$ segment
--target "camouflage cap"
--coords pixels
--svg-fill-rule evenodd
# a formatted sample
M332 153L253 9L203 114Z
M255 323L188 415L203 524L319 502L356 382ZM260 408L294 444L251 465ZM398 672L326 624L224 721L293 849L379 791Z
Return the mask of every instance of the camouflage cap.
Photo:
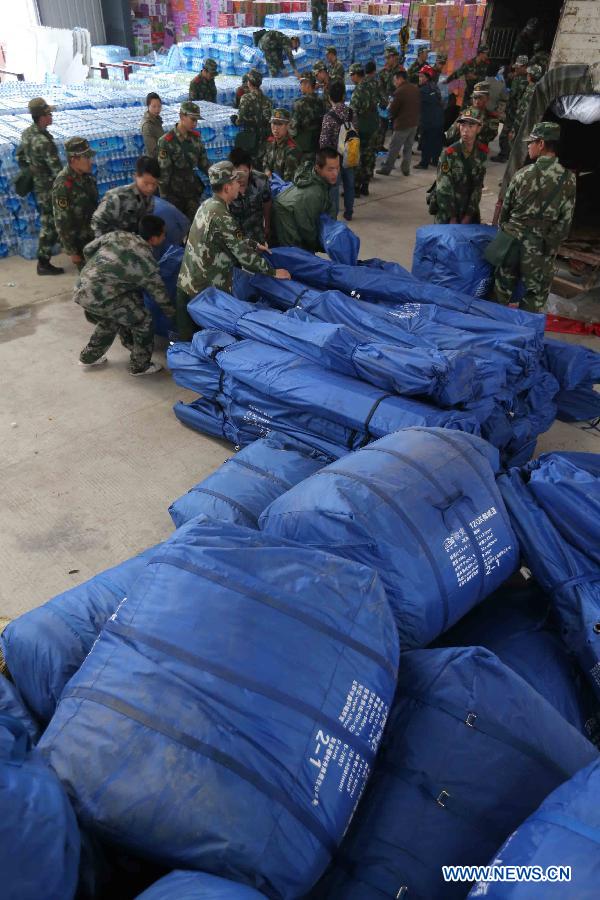
M542 68L538 65L532 65L527 68L527 74L532 76L535 81L539 81L543 74Z
M82 137L72 137L67 140L64 145L67 156L72 157L86 157L91 158L96 155L96 151L91 148L87 140Z
M252 67L247 74L248 83L254 85L255 87L259 87L262 85L263 77L261 73L256 69Z
M469 124L482 124L482 116L481 111L473 107L469 107L463 110L457 120L459 124L462 122Z
M349 75L364 75L364 68L362 64L358 63L352 63L349 68Z
M311 72L304 72L300 78L300 82L306 81L310 83L313 87L316 86L316 80L315 75Z
M337 48L335 47L336 46L330 45L326 47L326 53L334 53L336 56L337 54Z
M271 118L271 123L281 122L287 124L291 121L291 115L288 109L282 108L277 108L273 110Z
M385 56L390 56L394 55L399 56L399 52L398 48L397 48L392 45L389 45L385 47Z
M322 71L327 71L327 67L324 61L319 60L313 64L312 70L315 75Z
M28 104L29 113L33 116L38 116L47 115L55 111L56 107L49 105L45 99L41 97L31 98Z
M241 174L229 160L223 160L211 166L208 171L209 182L211 187L216 188L222 187L236 180L240 180Z
M518 55L515 61L515 65L520 66L527 66L529 62L529 59L527 55Z
M539 140L559 141L561 136L561 128L559 123L544 121L535 125L530 134L525 140L526 143Z
M217 74L219 70L217 62L212 58L208 58L204 60L203 69L213 74Z
M473 89L473 96L478 95L484 96L482 95L488 96L490 92L490 88L488 83L484 81L485 82L480 82L476 83Z
M448 60L448 54L443 52L441 53L437 53L436 58L436 63L441 63L445 64Z
M202 118L200 108L196 102L190 101L183 101L180 106L180 114L192 117L198 119Z

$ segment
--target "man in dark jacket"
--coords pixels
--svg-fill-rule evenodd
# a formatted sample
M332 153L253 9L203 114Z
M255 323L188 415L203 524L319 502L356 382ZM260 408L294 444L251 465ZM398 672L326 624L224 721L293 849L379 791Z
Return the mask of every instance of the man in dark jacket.
M413 144L419 122L421 101L419 87L407 81L407 73L401 69L394 73L395 92L389 107L389 116L393 123L393 133L387 156L377 174L390 175L392 169L398 156L402 153L401 171L407 177L410 173L410 164Z
M323 212L335 219L335 204L332 198L331 188L336 184L339 174L339 156L335 148L323 148L317 151L314 168L302 167L296 175L292 186L277 195L273 203L273 226L277 244L281 246L295 246L314 252L322 250L319 232L319 217Z
M421 161L414 167L420 169L427 169L430 163L436 166L443 146L443 127L444 111L440 91L435 80L435 71L430 65L422 66L419 76L421 103L420 131L421 139Z

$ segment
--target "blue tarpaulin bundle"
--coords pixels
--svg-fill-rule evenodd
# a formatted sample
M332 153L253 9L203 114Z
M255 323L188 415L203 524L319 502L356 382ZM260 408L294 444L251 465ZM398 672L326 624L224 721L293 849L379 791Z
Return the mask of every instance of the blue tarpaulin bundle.
M39 735L39 730L17 689L14 684L0 673L0 716L9 716L17 720L22 724L28 735L32 743L36 742Z
M600 881L600 761L595 761L580 771L550 794L541 805L507 840L490 864L515 867L538 866L545 872L552 867L568 867L570 872L561 871L562 881L542 888L534 881L476 883L468 897L490 900L538 900L541 896L569 897L575 900L596 900Z
M99 574L84 583L61 594L10 622L0 636L0 643L7 667L23 699L37 721L46 724L53 714L65 684L81 665L101 629L142 571L155 547L137 556Z
M444 883L442 865L485 865L505 838L564 780L599 757L594 747L571 727L550 704L493 654L481 647L415 650L402 655L397 694L375 770L339 852L340 865L334 864L321 882L317 896L331 900L378 900L382 897L396 897L403 887L408 898L464 898L465 883Z
M216 365L207 365L206 361L212 361L216 353L234 343L236 339L226 332L212 329L208 331L197 332L194 336L192 342L178 342L171 345L167 351L167 363L175 382L182 387L196 392L206 397L214 397L220 389L221 372Z
M169 296L172 302L175 304L177 281L184 251L183 246L173 246L167 248L159 260L159 270ZM144 291L144 304L152 313L155 334L166 337L175 325L170 321L152 297Z
M76 819L65 790L54 773L46 764L38 751L30 749L28 733L24 723L0 712L0 867L2 882L1 895L4 900L70 900L75 897L78 880L80 837Z
M249 886L224 879L202 872L176 870L158 881L138 896L137 900L259 900L265 896Z
M600 416L600 393L594 390L594 385L600 382L600 353L583 346L550 339L545 342L544 358L546 367L558 380L560 388L557 398L558 411L557 416L560 420L569 422L591 420Z
M203 514L215 519L257 528L259 515L276 498L329 463L331 459L318 454L308 446L284 435L273 432L267 437L256 441L229 459L218 469L170 505L169 512L176 527L183 525L193 517Z
M260 525L267 533L297 541L302 545L325 549L376 568L382 577L398 628L402 647L426 646L501 584L517 568L518 546L493 475L498 469L498 452L481 438L441 429L409 428L390 435L334 463L275 500L261 516Z
M484 250L497 233L496 227L478 224L470 225L435 225L423 226L417 229L412 268L412 274L419 280L442 286L479 298L484 298L488 296L493 281L493 269L483 256Z
M293 898L306 893L323 872L344 833L370 772L396 685L399 644L384 589L373 569L311 548L307 549L253 530L200 518L187 524L150 563L100 635L82 666L65 688L54 717L38 745L70 793L81 823L125 850L179 868L198 869L243 882L272 897Z
M504 499L526 563L544 591L552 597L554 607L567 648L574 654L600 699L600 561L599 557L600 515L600 458L594 454L546 453L522 469L512 469L497 480Z
M360 239L343 220L336 220L322 213L319 222L319 231L321 244L332 260L338 263L356 266L360 249Z

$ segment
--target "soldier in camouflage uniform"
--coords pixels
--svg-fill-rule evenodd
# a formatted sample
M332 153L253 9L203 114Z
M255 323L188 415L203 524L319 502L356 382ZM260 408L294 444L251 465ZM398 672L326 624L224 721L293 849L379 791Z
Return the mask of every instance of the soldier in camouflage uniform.
M186 101L181 104L179 122L166 134L160 140L158 146L158 161L160 168L160 196L169 201L192 221L200 203L204 187L194 170L198 169L207 174L209 165L205 147L199 132L195 129L198 121L201 117L199 107L191 101Z
M483 45L478 48L477 55L472 59L464 63L456 70L448 75L447 84L460 78L465 78L466 86L463 99L463 108L466 108L469 104L472 92L475 84L482 81L487 77L490 61L488 56L489 48Z
M527 85L527 71L528 61L527 57L522 55L517 58L514 65L514 72L510 84L510 90L506 110L504 124L500 138L500 151L498 155L491 158L491 162L504 162L508 160L510 153L510 144L509 135L514 129L514 124L520 100Z
M222 161L209 168L209 180L214 195L203 203L193 223L188 239L178 280L177 293L177 321L180 340L190 340L197 328L187 313L187 303L204 289L210 286L231 292L234 267L240 267L252 272L264 274L280 278L290 278L288 271L271 267L260 254L262 247L246 240L240 228L229 211L229 205L238 196L240 176L229 161Z
M390 100L395 90L394 79L394 75L397 70L401 68L399 52L396 47L390 46L385 47L385 65L378 75L379 87L379 108L386 111ZM387 114L379 116L379 129L376 150L384 150L386 135L390 125Z
M437 84L445 66L448 60L448 57L446 53L440 53L442 52L436 54L436 60L434 66L434 76L433 81Z
M329 90L332 83L325 64L322 60L320 60L313 65L312 71L315 77L317 89L320 89L320 94L324 107L325 111L329 111L331 104Z
M511 132L509 136L510 140L514 141L519 130L524 117L527 113L528 109L537 85L543 74L541 67L536 65L532 66L527 67L527 84L520 98Z
M243 149L250 153L257 167L261 167L266 145L266 141L270 131L270 124L272 109L271 100L261 91L262 75L255 69L251 69L248 74L248 92L241 98L238 113L232 117L232 121L240 127L241 131L236 135L235 146Z
M485 167L487 159L487 148L478 142L478 136L481 129L482 118L479 110L470 108L462 112L458 120L460 128L460 141L443 150L439 161L433 201L430 205L430 212L435 213L435 224L476 224L480 222L480 212L479 207L485 175Z
M550 54L543 49L543 42L538 41L534 45L534 52L529 62L530 65L538 65L542 69L542 73L545 74L548 70L550 58Z
M325 107L323 101L315 92L316 80L312 73L306 73L300 77L300 84L302 96L294 103L293 115L291 127L294 138L301 153L303 162L309 161L314 162L315 154L319 146L319 141L323 116L325 112Z
M29 172L33 181L33 188L40 217L40 230L37 257L37 275L56 275L64 273L64 269L52 265L50 261L52 250L57 241L57 234L53 216L52 195L52 185L61 168L61 163L54 139L47 129L52 123L52 113L55 108L48 105L44 99L39 97L30 100L28 107L34 123L22 133L21 142L16 152L17 161L22 172Z
M217 103L217 90L215 82L215 77L218 73L218 66L215 60L211 58L207 58L204 62L201 72L192 79L189 86L189 101L203 101Z
M407 71L408 81L415 84L419 85L419 73L423 67L428 62L429 50L423 48L418 53L416 61L410 65Z
M312 30L318 33L319 29L319 19L321 23L321 32L326 34L327 28L327 16L328 12L327 5L327 0L311 0Z
M285 181L292 181L298 167L301 155L295 142L289 135L290 114L288 110L280 108L274 110L271 119L271 135L267 141L265 154L263 158L263 169L269 177L273 174L277 174Z
M489 86L487 82L481 82L476 84L472 94L473 101L472 106L480 111L482 118L482 127L478 137L480 143L489 146L493 140L497 137L500 123L499 115L488 110L489 94ZM458 122L456 122L445 133L446 144L450 145L460 139L459 128Z
M235 169L241 176L239 194L230 204L229 211L239 225L245 237L250 240L262 245L270 241L272 198L267 176L252 169L252 157L245 151L239 148L234 148L228 157Z
M140 221L140 234L123 231L113 231L92 241L84 249L85 263L74 291L74 301L83 307L87 319L97 327L80 355L80 364L87 368L106 362L105 354L117 336L130 351L130 375L148 375L161 370L161 366L151 361L154 333L151 312L145 308L142 294L144 290L151 294L166 316L173 318L175 311L166 291L151 249L164 241L165 231L163 219L149 214Z
M239 105L243 96L247 93L249 89L248 84L248 75L247 73L242 76L242 81L240 86L236 90L234 98L234 107L239 110Z
M292 51L298 49L300 45L299 38L295 37L289 38L280 31L262 29L254 34L254 40L256 45L264 54L270 77L277 77L285 68L284 58L285 54L294 73L298 74L296 64Z
M350 100L350 106L354 113L354 124L358 131L360 139L360 162L354 173L355 185L355 196L369 196L369 182L373 174L376 155L376 149L379 141L378 124L378 110L377 97L374 87L374 83L366 80L364 70L361 64L353 63L349 70L351 80L356 86Z
M345 81L345 73L343 64L338 60L336 46L331 45L326 48L327 71L330 77L331 81Z
M128 231L137 234L142 216L154 213L154 198L159 182L160 170L157 160L142 155L136 162L136 167L133 183L108 190L93 215L91 223L93 234L98 237L111 231Z
M95 238L91 226L92 217L98 203L98 192L95 178L91 175L94 153L87 140L80 137L75 137L65 141L65 149L67 156L67 166L61 170L53 184L52 195L54 218L59 239L65 253L69 255L73 263L81 270L84 264L83 247Z
M519 262L512 266L501 266L495 272L495 295L500 303L510 304L519 277L524 281L526 292L519 306L533 312L540 312L545 304L554 274L554 264L558 248L569 234L575 209L576 185L575 175L560 164L557 158L558 145L560 140L560 127L559 123L543 122L535 126L527 140L529 156L533 163L517 171L509 185L504 198L499 223L501 229L521 242Z

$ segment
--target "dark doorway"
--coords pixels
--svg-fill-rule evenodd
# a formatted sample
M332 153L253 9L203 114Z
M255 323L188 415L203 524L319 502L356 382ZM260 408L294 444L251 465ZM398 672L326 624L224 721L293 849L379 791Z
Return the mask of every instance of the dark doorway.
M557 28L564 0L493 0L488 15L488 23L487 40L491 47L491 56L494 63L502 64L510 60L515 39L530 18L536 17L540 20L539 39L544 43L544 48L550 52Z

